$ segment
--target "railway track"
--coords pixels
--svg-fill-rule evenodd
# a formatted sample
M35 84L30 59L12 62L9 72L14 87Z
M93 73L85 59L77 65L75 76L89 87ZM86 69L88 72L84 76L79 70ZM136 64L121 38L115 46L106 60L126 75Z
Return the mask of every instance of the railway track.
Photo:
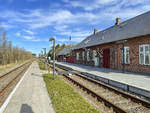
M27 62L23 64L22 65L17 67L18 68L13 69L10 71L0 76L0 106L1 106L8 96L18 82L27 69L31 63L32 62Z
M64 77L68 80L72 82L74 84L79 87L83 90L89 94L93 97L97 99L97 101L102 102L104 105L105 106L111 109L109 112L126 113L150 113L150 102L144 100L132 95L125 92L119 90L113 87L107 85L98 81L87 77L79 73L75 73L75 71L72 75L68 76L67 72L71 70L62 67L58 67L57 65L56 70L57 71L61 71L61 72L65 70L65 73L63 73Z

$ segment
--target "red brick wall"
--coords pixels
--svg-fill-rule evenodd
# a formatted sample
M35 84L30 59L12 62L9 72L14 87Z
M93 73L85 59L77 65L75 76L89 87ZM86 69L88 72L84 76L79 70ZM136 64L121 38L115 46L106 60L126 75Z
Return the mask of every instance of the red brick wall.
M75 59L75 57L73 56L69 56L66 58L66 62L73 63L74 63Z
M128 71L133 72L150 73L150 66L142 65L139 64L139 46L145 44L149 44L150 46L150 34L149 36L145 36L129 39L126 43L125 41L125 46L128 46L130 50L130 64L125 64L125 70ZM111 69L115 69L122 70L122 55L121 51L122 45L121 43L113 42L114 43L109 43L95 46L91 47L90 46L90 50L93 50L97 48L101 48L102 50L106 48L110 48L110 67ZM92 59L91 58L89 62L85 61L82 60L82 53L81 53L83 50L84 49L81 49L73 51L76 53L76 52L80 52L80 56L79 60L77 62L75 59L75 63L77 63L89 65L93 66L94 63ZM100 61L101 65L98 67L103 67L103 58L101 58ZM85 54L86 56L86 53ZM76 57L76 54L75 55ZM85 59L86 61L86 58Z
M150 65L143 65L139 64L139 46L145 44L149 44L150 46L150 36L143 36L143 37L132 39L129 40L125 45L130 47L130 64L128 65L126 65L126 69L127 71L138 72L146 73L150 73Z
M65 57L62 55L58 56L57 57L57 61L62 62L66 61L65 60Z

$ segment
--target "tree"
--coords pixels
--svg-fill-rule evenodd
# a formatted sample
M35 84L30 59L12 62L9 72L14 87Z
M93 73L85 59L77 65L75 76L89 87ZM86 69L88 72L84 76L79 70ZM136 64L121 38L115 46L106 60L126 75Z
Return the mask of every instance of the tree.
M10 40L9 42L6 36L6 32L4 31L0 31L0 65L5 65L11 63L15 63L20 61L24 61L32 58L32 53L27 51L22 48L18 48L17 46L15 47L12 46L12 42Z

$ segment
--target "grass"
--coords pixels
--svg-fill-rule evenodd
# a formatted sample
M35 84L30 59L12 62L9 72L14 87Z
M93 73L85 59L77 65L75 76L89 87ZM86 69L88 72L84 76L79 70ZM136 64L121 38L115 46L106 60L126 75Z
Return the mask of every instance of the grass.
M42 70L46 70L46 68L45 67L43 62L42 64L42 62L38 60L39 68Z
M63 80L56 76L54 81L52 78L52 74L51 73L50 78L48 74L45 74L43 75L49 95L52 101L53 106L56 113L99 113L99 111L97 110L91 105L87 102L77 93L76 93L72 87L63 81Z

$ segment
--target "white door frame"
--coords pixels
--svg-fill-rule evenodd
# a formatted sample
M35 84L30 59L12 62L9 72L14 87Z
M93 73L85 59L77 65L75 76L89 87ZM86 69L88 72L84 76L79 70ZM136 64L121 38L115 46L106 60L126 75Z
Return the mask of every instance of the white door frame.
M99 57L96 57L96 50L93 50L93 56L94 66L99 66Z

